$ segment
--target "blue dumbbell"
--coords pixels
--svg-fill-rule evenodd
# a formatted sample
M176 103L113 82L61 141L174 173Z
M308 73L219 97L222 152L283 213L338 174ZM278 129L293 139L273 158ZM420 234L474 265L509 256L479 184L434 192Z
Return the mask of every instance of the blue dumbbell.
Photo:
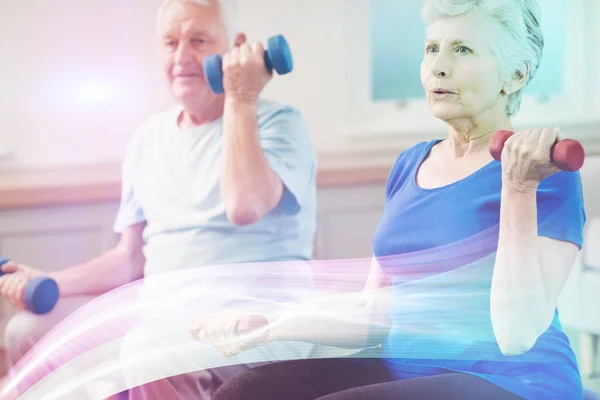
M265 50L264 60L266 68L270 72L274 69L278 74L283 75L292 71L293 67L293 61L290 49L287 42L282 35L272 36L268 41L267 51ZM218 54L209 56L205 59L203 64L205 76L213 92L219 94L224 93L223 82L222 57Z
M51 311L57 302L59 297L59 290L56 281L47 277L39 276L31 279L27 284L24 290L24 295L26 307L29 311L38 314L45 314ZM0 257L0 268L10 260ZM4 272L0 269L0 276L4 275Z

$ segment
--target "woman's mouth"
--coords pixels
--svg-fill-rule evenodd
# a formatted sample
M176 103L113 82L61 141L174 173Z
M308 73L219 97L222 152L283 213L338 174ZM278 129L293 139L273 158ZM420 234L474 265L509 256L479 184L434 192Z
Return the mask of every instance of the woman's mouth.
M444 89L440 88L436 88L432 90L431 93L437 95L442 95L455 94L454 92Z

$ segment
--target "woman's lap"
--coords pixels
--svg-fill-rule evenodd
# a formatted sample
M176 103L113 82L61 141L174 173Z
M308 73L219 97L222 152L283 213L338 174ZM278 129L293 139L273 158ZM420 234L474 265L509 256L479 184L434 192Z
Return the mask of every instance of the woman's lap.
M447 373L438 375L400 380L370 385L346 390L320 397L313 400L400 400L404 399L417 400L430 400L434 399L455 400L522 400L522 398L476 376L460 373Z
M450 373L426 377L395 381L380 359L366 358L340 358L338 359L322 359L302 360L274 363L252 369L231 379L218 389L214 396L214 400L226 400L243 399L247 400L268 399L309 400L345 400L428 399L467 400L471 399L508 400L517 400L521 398L482 379L468 374Z

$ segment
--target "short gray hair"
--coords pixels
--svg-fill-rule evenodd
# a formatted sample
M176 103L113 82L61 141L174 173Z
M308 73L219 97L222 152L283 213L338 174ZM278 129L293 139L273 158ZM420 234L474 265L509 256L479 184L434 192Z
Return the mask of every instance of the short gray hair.
M160 24L160 19L167 6L175 2L186 2L204 6L210 5L211 1L213 1L219 5L227 32L229 44L233 45L235 38L240 31L239 29L238 12L236 0L164 0L158 10L157 20L157 24Z
M474 12L478 12L498 24L499 28L497 40L493 47L499 61L503 80L511 79L518 71L525 75L528 66L529 72L527 80L523 88L509 95L506 108L506 114L510 116L516 115L520 108L523 90L534 76L540 65L542 58L544 40L541 28L541 11L537 0L426 0L421 15L427 25L439 19Z

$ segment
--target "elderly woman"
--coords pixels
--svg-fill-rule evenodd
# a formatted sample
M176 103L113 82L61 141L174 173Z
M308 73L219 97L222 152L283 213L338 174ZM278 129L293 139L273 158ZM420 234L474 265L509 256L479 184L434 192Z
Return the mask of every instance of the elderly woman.
M328 399L539 399L582 399L582 387L576 359L558 319L557 300L581 246L585 217L579 173L562 172L550 161L550 152L559 132L553 128L532 129L515 133L505 144L501 163L492 159L488 146L494 132L513 129L511 118L519 111L522 92L539 67L543 45L539 6L535 0L427 0L422 14L428 26L420 75L432 114L448 124L448 138L421 143L399 155L388 179L385 210L373 242L374 258L364 294L390 287L389 306L380 297L347 306L368 316L383 307L389 311L391 327L379 343L374 343L367 329L349 334L347 325L310 319L310 315L282 317L285 322L273 325L266 341L295 340L360 348L367 345L381 344L381 356L370 358L344 358L288 361L263 366L240 375L225 383L215 394L215 399ZM477 359L441 357L437 359L427 352L428 341L409 340L397 326L403 327L401 299L394 295L407 280L395 274L397 265L392 258L430 250L429 261L447 265L439 273L450 272L473 262L472 252L484 261L476 267L489 276L484 297L485 317L494 333L496 353ZM199 336L218 345L218 334L227 335L220 320L200 325ZM431 285L431 290L453 284L466 285L466 279L453 281L449 273L445 285ZM450 245L450 254L468 254L463 258L458 256L448 265L448 251L436 253ZM419 345L428 358L409 357ZM492 235L494 247L486 253L485 241ZM458 285L453 293L472 290ZM426 293L424 299L433 298L437 293ZM448 310L459 307L448 302Z

